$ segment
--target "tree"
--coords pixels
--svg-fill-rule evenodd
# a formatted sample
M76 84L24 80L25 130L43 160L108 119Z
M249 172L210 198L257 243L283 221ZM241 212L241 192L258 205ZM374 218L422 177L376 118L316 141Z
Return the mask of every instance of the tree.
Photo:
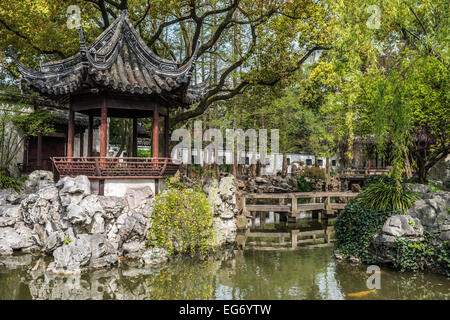
M240 94L253 85L258 84L272 86L293 72L299 69L306 59L315 52L326 49L328 45L326 27L328 14L324 5L311 0L281 1L220 0L202 1L159 1L129 0L79 0L72 3L81 7L81 15L86 37L88 41L109 26L120 10L128 9L131 18L147 45L160 55L183 62L190 58L198 45L198 59L207 63L212 59L218 59L218 69L217 81L211 86L204 99L193 108L182 112L176 112L170 124L175 125L202 114L212 105ZM70 56L79 50L77 37L75 31L66 28L66 14L67 4L60 1L3 1L0 12L0 49L4 52L8 45L13 45L19 52L22 60L28 64L38 66L39 59L48 60ZM241 31L239 35L241 44L237 53L231 50L233 28L237 26ZM255 59L257 52L261 63L259 71L254 68ZM237 82L230 81L240 69L242 72ZM15 67L5 63L10 70ZM213 74L205 74L211 78Z
M24 105L19 103L0 103L0 173L10 174L10 170L20 151L24 140L28 136L36 136L39 134L45 135L54 131L52 124L52 115L46 111L42 110L38 110L30 113L25 110L26 109Z
M322 55L321 60L332 65L332 72L338 74L341 80L337 83L337 90L329 90L326 100L332 101L339 117L346 120L341 122L339 131L347 132L348 142L347 154L351 152L351 146L354 135L368 136L375 135L378 152L382 152L390 144L393 165L390 173L399 182L403 174L407 175L411 168L415 168L420 180L424 182L426 173L436 161L446 156L449 150L448 108L448 19L445 18L448 11L448 3L444 1L386 1L379 3L380 23L379 27L370 27L374 13L367 10L373 3L369 1L362 0L345 3L329 1L330 10L335 18L330 24L333 29L333 47Z

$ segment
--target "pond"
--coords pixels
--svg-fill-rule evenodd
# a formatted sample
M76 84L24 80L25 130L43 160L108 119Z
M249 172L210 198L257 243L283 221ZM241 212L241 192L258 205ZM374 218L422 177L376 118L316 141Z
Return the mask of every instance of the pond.
M44 272L51 259L28 255L16 255L8 257L0 257L0 299L276 299L441 299L450 299L450 281L445 276L422 273L401 273L382 268L381 274L381 290L357 297L352 297L347 294L367 291L366 282L368 275L364 266L356 266L343 262L337 262L333 256L333 249L329 247L292 251L230 251L208 262L200 262L189 259L174 261L164 267L156 268L145 266L122 265L114 268L87 273L80 276L57 276Z

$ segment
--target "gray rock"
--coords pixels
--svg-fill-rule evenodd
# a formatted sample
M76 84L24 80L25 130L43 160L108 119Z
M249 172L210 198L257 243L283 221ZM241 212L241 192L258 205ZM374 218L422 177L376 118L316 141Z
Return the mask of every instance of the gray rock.
M0 217L0 227L10 227L14 226L16 222L16 218L14 217Z
M0 256L8 256L13 254L13 250L12 249L7 243L1 242L0 243Z
M403 185L405 190L421 194L425 193L429 193L431 190L430 186L419 184L406 183L404 184Z
M231 199L235 196L236 188L234 185L234 177L232 176L228 176L230 177L225 177L220 180L219 187L219 193L223 198L227 199Z
M27 226L33 228L35 224L44 225L50 221L54 223L61 229L61 224L60 222L62 210L58 195L58 190L53 186L48 186L41 189L35 194L31 194L21 202L21 210L23 219Z
M102 217L105 213L105 212L100 203L97 195L89 195L82 199L79 205L85 212L89 217L93 217L94 215L98 214Z
M448 231L444 231L440 233L439 239L443 241L450 241L450 230L446 230Z
M0 190L0 206L4 206L7 204L19 204L22 197L22 195L18 193L18 192L11 188L7 189L4 189Z
M135 213L126 217L124 222L119 231L120 238L122 243L133 241L142 241L146 238L148 229L149 229L148 223L148 219L143 216L143 215Z
M0 228L0 242L7 245L14 250L18 250L30 247L36 244L36 237L30 229L25 226L19 226L15 229L8 227L4 228Z
M233 218L233 220L224 220L220 218L214 218L213 225L214 226L216 246L222 246L229 243L234 243L236 238L237 231L237 227L235 222Z
M121 215L122 211L123 211L127 204L124 198L120 197L116 197L98 196L98 200L101 207L103 208L104 212L103 218L108 219L112 219L116 218Z
M145 242L132 241L130 242L124 243L122 247L122 254L126 257L131 259L135 259L141 256L142 252L145 248Z
M59 193L62 205L66 207L70 204L79 204L83 198L91 193L90 180L85 176L77 176L76 178L66 177L62 178L55 186L59 189Z
M105 222L102 216L102 214L98 213L93 216L91 224L89 227L89 232L90 234L103 233L105 232Z
M419 237L423 236L423 232L424 230L419 219L410 217L409 215L395 215L388 218L383 227L382 232L385 234L390 235L396 237Z
M52 254L57 248L63 245L66 239L65 233L61 231L56 232L52 233L48 237L43 250L48 254Z
M450 225L450 215L448 214L449 200L449 192L444 192L442 193L428 193L431 197L427 199L423 199L416 201L413 207L412 207L405 213L411 216L420 220L426 231L432 233L440 231L446 231L446 225Z
M6 205L1 207L0 208L0 216L7 217L11 217L15 218L20 219L22 215L21 210L21 206L19 205Z
M59 274L77 274L81 273L82 269L88 266L92 255L90 237L86 234L82 234L68 244L63 245L57 249L53 252L54 262L50 263L48 267L48 271Z
M115 249L107 242L102 234L95 234L90 237L91 245L90 243L92 254L90 263L90 267L95 269L102 268L118 263L119 259Z
M144 264L153 265L155 265L165 263L168 261L168 254L166 250L161 248L153 248L149 250L148 250L143 254L141 259Z
M54 180L53 173L49 171L39 170L37 170L32 172L32 173L28 175L28 179L24 182L24 189L26 193L33 193L39 190L40 189L51 186L54 186Z
M134 209L140 206L146 201L147 201L152 198L153 194L153 193L150 187L145 187L141 188L128 188L125 195L125 198L127 202L130 209Z
M269 182L270 181L266 179L261 177L257 177L253 180L257 183L260 184L268 184Z
M67 208L67 219L73 224L84 225L88 225L90 224L92 220L91 218L85 211L82 207L76 204L70 203Z

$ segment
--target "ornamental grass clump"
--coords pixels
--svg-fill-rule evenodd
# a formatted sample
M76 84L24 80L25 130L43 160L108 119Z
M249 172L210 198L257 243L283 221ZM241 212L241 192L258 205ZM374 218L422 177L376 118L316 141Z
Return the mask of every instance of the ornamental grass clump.
M213 214L206 196L201 190L196 190L184 188L169 186L169 189L157 195L154 204L154 209L152 217L152 225L149 233L148 242L151 247L160 247L166 249L170 255L177 254L188 254L194 256L204 257L210 251L214 244Z
M380 181L368 185L358 197L357 200L361 205L376 210L391 210L398 213L403 213L413 205L417 198L415 194L406 190L400 185L394 182Z

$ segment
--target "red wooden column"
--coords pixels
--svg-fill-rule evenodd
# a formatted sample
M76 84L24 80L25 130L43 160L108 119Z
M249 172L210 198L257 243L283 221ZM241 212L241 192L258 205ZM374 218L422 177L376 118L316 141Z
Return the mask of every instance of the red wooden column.
M164 127L164 156L168 158L170 158L169 150L170 142L169 134L170 124L169 115L169 111L168 109L167 114L164 119L165 120Z
M159 156L159 112L158 107L156 104L153 114L153 122L152 127L153 125L152 136L152 157L154 158L158 158ZM155 179L155 194L159 194L159 179Z
M101 114L100 135L100 157L106 157L107 155L107 113L106 100L107 99L103 98L103 103L101 109Z
M43 170L42 165L42 134L39 133L37 136L37 169L39 170Z
M103 102L101 108L101 113L100 134L100 157L106 157L107 155L107 112L106 99L107 98L103 97ZM99 179L99 195L104 195L104 188L105 180L103 179ZM105 165L106 160L104 159L100 161L100 167L102 167L104 163Z
M92 157L93 143L93 116L91 115L89 115L88 136L88 142L87 155L88 157Z
M72 110L72 106L70 106L69 113L68 129L67 146L67 157L73 157L74 143L74 111Z
M159 156L159 113L158 106L156 105L153 113L152 136L152 157L154 158L158 158Z
M133 118L133 135L132 140L133 138L133 144L132 155L133 157L137 157L137 152L138 148L137 143L137 128L138 130L137 118Z

